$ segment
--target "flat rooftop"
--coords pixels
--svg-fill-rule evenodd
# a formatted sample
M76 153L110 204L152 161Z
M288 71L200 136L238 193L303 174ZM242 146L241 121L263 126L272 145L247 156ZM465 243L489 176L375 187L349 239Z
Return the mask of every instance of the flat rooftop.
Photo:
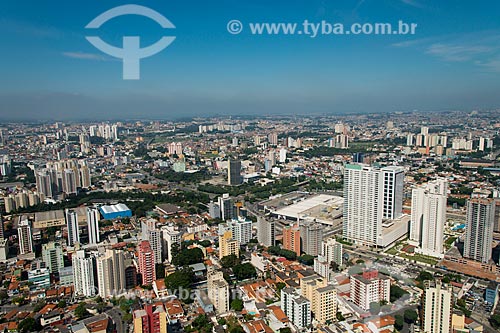
M55 210L51 211L35 212L35 222L42 221L46 221L63 219L65 218L64 211L62 210Z
M105 205L100 207L102 212L105 214L128 211L131 210L124 204L120 204L122 203L114 205L109 206Z
M318 222L330 224L332 223L334 219L338 218L342 215L342 211L344 199L342 197L324 194L317 195L314 195L298 202L272 211L271 212L276 215L284 216L291 219L306 218L314 219Z

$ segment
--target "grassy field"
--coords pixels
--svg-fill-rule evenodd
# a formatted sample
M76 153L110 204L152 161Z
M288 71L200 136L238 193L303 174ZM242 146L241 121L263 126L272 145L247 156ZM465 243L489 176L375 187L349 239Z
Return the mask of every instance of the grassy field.
M451 236L453 237L449 237L445 242L446 245L451 246L451 244L453 244L456 240L459 237Z
M413 260L424 263L428 264L435 265L438 263L438 260L435 258L428 256L427 256L420 254L409 255L402 253L397 256L399 256L403 258L405 258L409 260Z
M398 245L395 246L387 250L386 253L392 255L397 255L399 251L396 249Z
M385 253L389 254L390 255L395 255L409 260L413 260L424 263L428 264L435 265L439 262L436 258L416 253L412 255L406 253L399 250L397 249L401 248L401 244L399 243L394 246L386 251Z

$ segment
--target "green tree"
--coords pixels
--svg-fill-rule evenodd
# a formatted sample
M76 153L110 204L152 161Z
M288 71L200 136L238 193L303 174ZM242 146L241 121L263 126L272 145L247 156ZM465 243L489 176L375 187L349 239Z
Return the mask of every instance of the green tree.
M233 310L238 311L242 311L244 306L242 299L236 298L232 300L230 305Z
M404 325L404 319L402 315L396 314L395 317L395 328L399 331L401 331L403 329Z
M199 248L191 248L193 249L182 248L179 253L172 258L172 264L179 267L184 266L188 266L196 263L200 263L203 262L204 258L203 251Z
M278 294L279 295L282 289L286 287L286 284L282 282L278 282L275 284L276 290L276 291Z
M207 317L206 315L197 315L199 316L195 318L192 323L192 327L202 333L209 333L212 331L213 325Z
M89 315L89 313L87 310L84 302L81 302L76 308L74 312L76 317L79 319L81 319Z
M415 323L418 319L418 313L414 310L413 310L408 309L404 311L404 321L409 324L411 324Z
M268 253L278 256L280 256L284 257L289 260L296 260L297 256L297 254L293 251L279 248L281 247L276 246L272 246L267 248Z
M159 263L155 265L156 275L156 276L158 279L165 278L165 266L163 264Z
M181 294L181 290L190 290L191 286L194 281L194 274L192 268L185 267L169 275L165 279L165 284L168 289L173 291L175 295L180 296Z
M333 270L331 271L338 272L340 267L339 266L337 262L333 261L330 264L330 268Z
M232 333L245 333L245 332L241 325L237 325L237 326L232 327L229 332Z
M391 285L390 292L390 302L393 303L398 300L405 295L408 295L408 292L407 292L403 289L400 287L396 285Z
M426 281L430 281L434 280L434 279L433 275L429 272L425 271L421 271L418 276L416 280L421 282Z
M12 303L19 306L24 304L25 303L25 299L24 296L19 296L17 297L16 297L12 299Z
M99 313L103 313L106 308L106 304L104 302L100 302L99 304L98 302L96 308Z
M40 330L41 326L37 323L35 319L31 317L27 317L20 322L18 326L18 331L22 333L36 332Z
M499 314L495 314L491 316L489 320L490 323L494 328L499 329L500 327L500 316Z
M46 305L45 301L38 301L35 305L33 309L34 312L38 312Z
M254 277L258 276L257 275L255 268L252 264L248 263L243 263L245 264L240 264L233 267L233 272L238 280L242 280Z
M203 241L198 241L198 244L201 246L206 247L210 247L212 244L213 243L209 240L201 240Z
M60 308L62 309L65 308L67 304L65 300L60 300L57 305L59 309Z
M280 328L279 332L282 333L291 333L291 329L288 327L283 327L285 328Z
M344 321L345 319L345 318L339 310L336 314L336 319L339 321Z
M133 317L132 313L128 312L129 313L125 313L123 316L123 320L128 323L131 323L133 319Z
M206 315L198 315L193 321L193 327L198 328L202 327L208 324L209 322L209 321Z
M235 266L240 264L241 262L241 260L234 254L230 254L232 255L225 256L220 260L222 267L226 268L230 268L235 267Z
M314 264L314 256L306 254L303 255L298 257L298 261L306 265L310 266Z

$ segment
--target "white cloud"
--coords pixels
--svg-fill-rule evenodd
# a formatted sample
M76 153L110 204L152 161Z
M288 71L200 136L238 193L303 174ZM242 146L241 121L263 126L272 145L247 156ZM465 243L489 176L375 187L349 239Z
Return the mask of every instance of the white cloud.
M499 72L500 62L500 35L498 30L486 30L465 34L451 34L403 41L390 45L399 48L412 48L419 51L447 62L468 62L476 66L480 66L485 70L493 72Z
M90 53L78 52L62 52L63 56L70 58L76 59L89 60L101 61L105 61L109 60L108 58L99 54Z
M423 8L423 5L419 2L415 0L401 0L403 3L413 7L419 8Z
M500 58L495 58L497 59L492 59L485 61L476 61L475 64L484 68L489 72L500 73Z
M441 58L448 61L466 61L470 60L479 55L486 54L495 50L491 47L482 45L462 45L438 43L430 44L425 53L440 57Z

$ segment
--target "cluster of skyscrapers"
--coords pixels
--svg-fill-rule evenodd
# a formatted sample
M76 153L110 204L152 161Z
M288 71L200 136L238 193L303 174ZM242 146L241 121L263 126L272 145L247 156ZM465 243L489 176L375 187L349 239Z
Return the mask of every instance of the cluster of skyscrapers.
M86 163L86 160L65 160L63 161L51 162L47 163L45 168L37 169L35 171L36 183L38 191L48 198L55 198L58 194L63 193L70 195L78 193L78 188L89 188L91 185L91 177L89 168Z
M109 124L102 124L98 125L93 125L89 127L89 134L92 138L92 136L97 137L101 137L107 140L111 140L115 141L118 140L118 125L116 124L111 125Z
M125 269L125 261L123 251L119 250L101 248L97 251L90 252L83 250L76 251L72 256L72 264L75 292L76 296L82 296L89 297L98 295L104 298L114 295L122 294L126 290Z

